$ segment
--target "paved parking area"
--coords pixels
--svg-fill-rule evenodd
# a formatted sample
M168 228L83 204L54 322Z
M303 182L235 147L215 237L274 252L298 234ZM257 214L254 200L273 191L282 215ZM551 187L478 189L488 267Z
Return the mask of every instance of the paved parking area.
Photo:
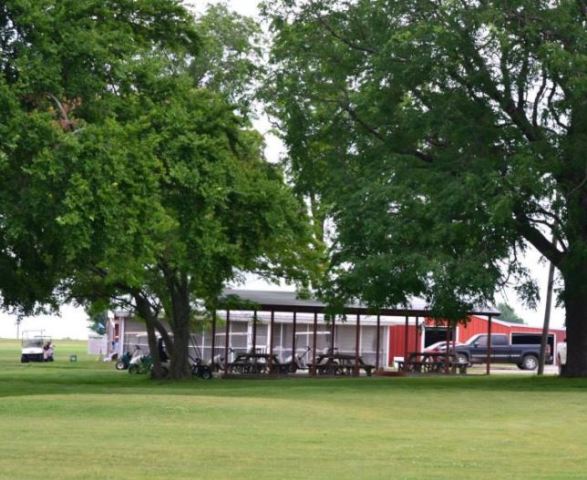
M513 375L511 374L522 375L536 375L536 370L533 371L521 370L515 365L503 364L491 364L491 374L497 375L502 374ZM467 373L472 375L477 374L486 374L486 366L484 365L476 365L468 369ZM553 365L546 365L544 373L546 375L558 375L558 367Z

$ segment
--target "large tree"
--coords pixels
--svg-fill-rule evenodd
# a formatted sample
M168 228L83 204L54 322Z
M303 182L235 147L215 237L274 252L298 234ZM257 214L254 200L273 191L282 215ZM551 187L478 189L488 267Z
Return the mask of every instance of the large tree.
M265 162L262 156L260 137L236 116L220 95L192 87L189 76L178 79L158 81L150 87L147 104L137 107L143 114L139 135L143 144L152 145L147 154L155 163L146 186L146 195L130 200L148 203L153 210L153 217L138 227L142 245L137 247L147 255L137 255L130 251L120 256L129 246L116 245L116 231L108 237L111 254L100 253L90 262L91 268L81 268L72 279L71 289L76 299L89 299L99 304L106 298L126 297L146 323L152 343L156 329L163 337L171 357L171 377L180 378L191 375L188 353L189 340L196 314L203 307L213 308L225 282L237 278L240 272L251 271L273 278L284 275L303 281L304 255L310 243L306 231L302 204L297 202L284 183L279 169ZM101 197L83 193L88 212L100 210ZM118 152L126 161L137 162L134 146L119 146ZM90 173L84 179L90 190L100 189L105 180ZM172 336L164 328L162 317L170 323ZM157 355L153 342L151 352ZM71 214L78 215L75 206Z
M475 302L493 301L494 290L507 283L515 285L526 301L537 300L537 287L519 259L530 244L556 266L562 279L561 299L565 307L568 344L568 376L587 376L587 161L587 3L583 0L450 1L446 0L316 0L304 1L284 0L264 6L275 35L272 99L290 152L292 173L306 191L320 197L335 225L329 290L336 295L360 297L375 306L403 301L410 295L423 295L430 300L437 314L458 318Z
M187 70L198 58L200 44L195 21L176 1L44 1L30 3L4 2L0 8L0 36L2 52L0 96L4 116L0 121L0 217L1 291L5 304L26 306L69 298L103 309L112 299L131 305L146 322L151 348L156 357L155 329L163 336L171 353L172 377L189 376L188 345L193 313L206 304L212 306L224 282L249 269L267 275L298 272L301 261L295 246L307 249L303 212L282 181L280 170L266 163L262 156L262 141L246 119L236 113L226 89L210 88ZM170 321L173 337L160 322L162 315Z

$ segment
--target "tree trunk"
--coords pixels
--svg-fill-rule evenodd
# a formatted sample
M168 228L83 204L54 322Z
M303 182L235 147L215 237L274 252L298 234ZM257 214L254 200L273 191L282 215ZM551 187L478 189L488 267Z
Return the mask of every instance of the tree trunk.
M167 353L170 357L174 349L173 338L170 334L165 326L157 318L153 318L153 325L155 329L159 334L163 340L163 342Z
M567 344L567 360L565 376L574 377L587 377L587 185L585 181L585 141L587 129L587 99L584 95L574 97L572 112L570 116L571 121L566 146L566 160L568 167L566 182L567 191L565 192L567 216L566 232L567 242L567 253L563 262L561 272L565 282L563 298L566 310Z
M153 366L151 372L151 377L155 379L161 379L167 376L165 371L162 365L161 359L159 354L159 350L153 322L150 320L146 320L146 324L150 353L153 362Z
M170 358L170 378L177 379L189 378L191 375L191 364L189 360L189 339L190 335L189 322L189 317L182 316L180 317L174 315L174 324L173 328L174 336L174 350Z
M161 363L155 330L156 314L152 309L147 299L139 294L134 294L134 297L138 315L145 321L147 332L149 349L153 362L153 367L151 373L152 378L162 379L166 376Z
M174 347L170 357L170 377L174 379L181 379L191 377L191 363L189 358L190 328L191 311L189 299L189 291L186 279L177 282L171 293L172 299L172 328L174 336Z
M584 272L587 272L587 265L582 269L573 269L577 272L574 276L568 272L564 272L565 283L564 300L566 311L567 343L567 360L566 369L564 375L571 377L587 377L587 283Z

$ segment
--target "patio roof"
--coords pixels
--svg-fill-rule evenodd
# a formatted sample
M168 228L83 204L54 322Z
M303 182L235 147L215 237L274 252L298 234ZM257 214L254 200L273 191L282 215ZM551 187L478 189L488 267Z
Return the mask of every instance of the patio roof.
M323 313L328 305L314 298L298 298L296 292L288 291L271 291L253 290L225 289L220 300L220 307L238 310L251 310L285 312L316 313ZM384 316L430 316L431 312L428 304L422 299L415 298L411 300L407 306L397 306L382 308L378 313ZM375 312L365 304L357 303L346 304L344 310L345 314L373 315ZM499 316L501 312L491 307L481 307L473 309L469 314L476 315Z

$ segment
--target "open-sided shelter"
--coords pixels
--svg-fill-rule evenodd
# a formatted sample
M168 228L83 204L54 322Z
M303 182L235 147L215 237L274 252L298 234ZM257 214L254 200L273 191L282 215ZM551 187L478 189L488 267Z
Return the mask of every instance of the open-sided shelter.
M315 365L316 356L326 350L337 350L340 354L352 355L374 365L377 370L393 365L394 358L399 354L394 348L400 341L404 347L402 353L419 350L420 344L412 343L410 332L411 327L417 332L428 325L431 312L429 307L423 300L415 299L407 305L383 308L376 313L366 305L358 303L345 305L341 315L328 317L326 304L314 298L299 298L295 292L225 289L219 300L218 309L213 315L211 322L201 324L193 334L194 355L206 361L217 357L228 363L240 353L251 352L274 353L281 362L295 355L302 357L302 361ZM144 325L124 312L118 312L111 321L108 331L121 338L120 350L131 350L134 343L148 349ZM478 308L469 314L487 317L490 324L492 318L499 315L498 311L490 307ZM409 334L403 335L403 330Z

